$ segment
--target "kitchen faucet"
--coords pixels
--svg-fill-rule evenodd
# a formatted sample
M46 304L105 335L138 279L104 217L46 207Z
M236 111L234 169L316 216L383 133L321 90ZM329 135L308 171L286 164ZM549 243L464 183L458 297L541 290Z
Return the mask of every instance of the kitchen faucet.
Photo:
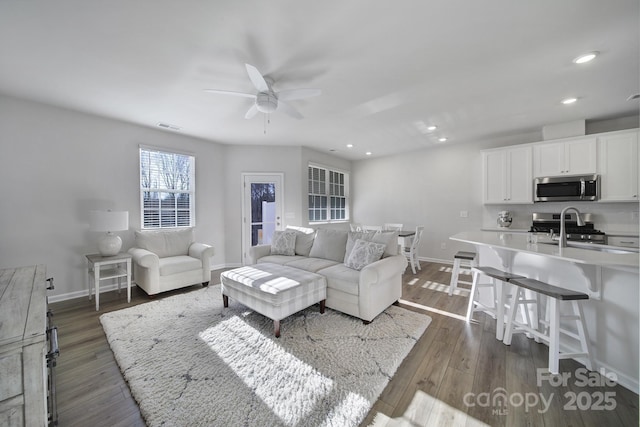
M578 209L572 206L567 206L561 211L560 218L560 226L559 247L562 248L567 246L567 241L565 225L565 215L567 211L571 210L575 211L577 219L577 226L584 226L585 224Z

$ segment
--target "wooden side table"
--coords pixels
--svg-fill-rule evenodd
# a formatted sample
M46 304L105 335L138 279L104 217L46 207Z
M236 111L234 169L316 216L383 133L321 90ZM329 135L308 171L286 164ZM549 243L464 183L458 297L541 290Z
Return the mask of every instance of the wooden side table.
M131 266L132 256L127 253L120 253L114 256L105 256L98 254L92 254L86 255L88 263L88 281L89 299L91 300L93 291L95 293L96 311L99 310L99 293L100 281L111 279L117 279L118 283L118 292L120 292L121 286L121 279L126 276L127 284L127 302L131 301Z

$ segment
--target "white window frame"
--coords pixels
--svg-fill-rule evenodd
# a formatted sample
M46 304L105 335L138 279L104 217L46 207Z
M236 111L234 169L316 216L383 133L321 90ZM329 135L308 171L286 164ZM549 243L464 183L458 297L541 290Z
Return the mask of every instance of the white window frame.
M336 168L313 163L309 163L307 170L308 195L307 218L310 224L329 223L337 223L348 222L350 217L349 176L349 172ZM311 210L318 211L318 207L313 207L310 201L311 197L320 198L324 198L324 206L321 207L325 214L325 218L317 219L311 219ZM344 200L344 218L332 218L332 213L336 210L332 206L331 201L332 197L337 197ZM310 177L309 171L313 168L324 172L324 177L318 176L319 180L314 180L313 173ZM333 174L341 174L344 178L343 183L336 183L331 180ZM339 194L342 188L344 194ZM336 192L337 190L338 194L332 194Z
M193 154L179 151L140 145L139 150L140 209L140 220L141 228L150 230L157 229L186 228L195 226L195 157ZM174 156L186 157L189 163L187 189L167 188L170 186L165 183L161 185L159 176L153 181L149 176L146 183L143 174L143 156L149 155L145 153L153 153ZM163 207L159 197L157 207L153 207L145 206L145 193L180 194L188 194L188 208L179 206L176 198L176 204L171 208ZM157 212L157 221L154 225L149 225L149 221L145 218L145 214L153 211ZM170 223L164 222L162 212L173 212L174 219ZM188 213L188 223L180 223L180 213Z

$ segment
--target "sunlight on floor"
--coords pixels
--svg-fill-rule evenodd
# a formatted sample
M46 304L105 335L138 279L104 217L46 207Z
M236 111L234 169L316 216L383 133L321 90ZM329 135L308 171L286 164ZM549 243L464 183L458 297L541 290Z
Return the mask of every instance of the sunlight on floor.
M236 374L286 425L301 425L308 414L325 396L332 392L334 385L332 380L322 375L311 366L285 351L282 347L237 317L233 317L201 332L199 336ZM356 404L355 400L361 396L345 396L342 404L349 405ZM299 396L304 396L302 403ZM219 338L225 336L225 341ZM228 341L233 336L232 342Z
M420 390L416 390L413 398L407 407L403 415L399 417L392 418L382 413L378 412L375 417L371 427L405 426L410 427L435 426L461 426L482 427L488 425L480 421L434 397Z
M420 304L406 300L400 299L399 303L413 307L430 312L442 315L453 318L459 320L466 321L466 317L464 316L449 312Z
M438 282L427 280L419 287L435 291L448 293L450 285ZM452 294L461 296L468 297L471 289L464 288L458 286ZM419 278L414 278L406 284L409 286L415 286L419 284ZM464 282L458 282L461 283L466 283Z

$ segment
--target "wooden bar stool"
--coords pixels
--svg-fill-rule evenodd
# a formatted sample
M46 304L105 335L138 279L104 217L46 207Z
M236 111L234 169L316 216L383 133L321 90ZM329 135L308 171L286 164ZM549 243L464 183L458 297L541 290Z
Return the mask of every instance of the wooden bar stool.
M458 251L454 256L454 260L450 283L449 296L453 295L453 293L457 287L458 283L472 284L469 282L463 281L459 281L459 272L460 274L461 261L469 261L472 268L475 264L476 253L472 252Z
M472 267L473 276L472 287L470 295L466 318L467 323L471 320L474 312L479 311L483 311L496 318L496 339L502 341L504 334L505 305L509 296L506 292L506 287L502 284L507 283L514 279L525 277L502 271L492 267ZM494 307L489 307L478 301L478 287L491 287L493 291L493 297ZM488 284L483 284L479 283L479 277L482 275L492 278L492 282Z
M553 374L559 374L559 359L581 357L586 357L586 366L590 371L594 367L589 338L585 323L581 300L590 299L587 294L569 290L555 286L534 279L522 278L520 279L513 279L509 282L517 287L515 298L509 309L504 342L507 346L511 344L513 333L520 332L525 332L539 338L549 346L549 371ZM540 299L526 299L524 292L526 288L538 294L546 296L547 302L545 319L539 321L544 327L542 332L527 325L520 324L515 321L515 316L519 306L523 306L526 312L528 304L539 304ZM580 352L560 351L560 333L571 337L580 343ZM577 333L561 328L560 323L561 319L575 320L577 325ZM564 301L569 302L572 309L572 314L560 315L560 302Z

